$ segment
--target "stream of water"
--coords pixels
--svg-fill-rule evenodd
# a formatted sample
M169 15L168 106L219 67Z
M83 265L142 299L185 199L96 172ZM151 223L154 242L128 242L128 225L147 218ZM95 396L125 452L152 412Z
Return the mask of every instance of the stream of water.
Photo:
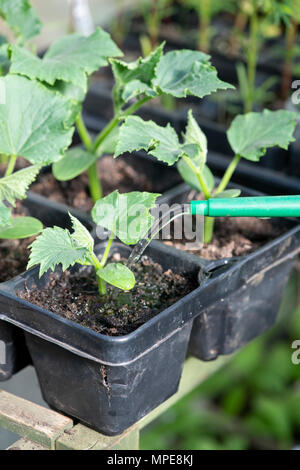
M136 244L129 257L127 263L128 268L133 264L138 262L146 249L151 242L160 231L169 224L176 219L185 215L190 215L190 211L188 209L186 205L179 205L175 208L174 207L160 216L155 219L150 229L142 240L141 240Z

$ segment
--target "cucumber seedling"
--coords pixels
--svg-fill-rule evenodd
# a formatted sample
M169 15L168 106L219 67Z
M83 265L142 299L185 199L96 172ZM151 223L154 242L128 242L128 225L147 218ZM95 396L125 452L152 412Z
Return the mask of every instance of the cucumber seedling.
M54 92L58 92L72 104L72 113L69 120L75 119L78 131L85 148L75 148L68 150L62 158L53 165L53 174L59 181L69 181L88 169L90 193L95 202L103 196L101 183L97 169L97 160L106 153L113 153L118 132L118 126L126 116L132 115L145 103L157 97L170 96L177 98L183 98L190 94L200 98L217 90L232 87L218 78L215 68L211 66L210 57L198 51L181 50L164 53L162 44L145 58L129 63L116 59L123 55L108 33L97 27L94 33L87 37L71 34L56 41L51 45L43 57L39 57L21 44L9 45L10 74L26 77L31 80L36 80L45 85ZM87 130L82 117L82 103L88 90L88 78L94 71L111 63L115 81L113 92L114 116L101 132L93 139Z
M145 235L151 227L154 219L149 210L154 207L156 199L159 195L145 192L134 192L123 194L115 191L98 201L92 211L92 216L95 223L110 231L110 236L101 260L99 260L94 251L94 241L88 231L75 217L70 214L73 227L73 233L58 227L44 229L42 233L32 244L28 268L36 265L40 266L39 273L40 277L48 270L54 270L57 265L61 264L63 272L76 263L85 266L93 266L98 280L99 296L106 295L106 283L124 290L131 290L135 284L135 278L133 272L122 263L108 263L111 246L115 236L127 245L137 244Z
M177 167L183 179L193 188L199 191L205 199L238 197L242 191L235 189L227 189L237 165L242 158L256 162L266 153L266 149L276 146L287 149L290 142L294 141L293 135L299 114L283 110L275 111L265 110L259 113L252 112L244 115L238 115L233 121L227 132L227 137L234 154L233 159L227 168L220 182L216 185L214 176L206 163L207 157L207 139L194 118L191 110L188 115L188 122L181 143L177 134L170 124L165 127L159 126L152 121L145 121L138 117L127 117L120 129L119 138L115 153L115 158L124 153L144 149L159 160L169 165L177 163ZM204 227L204 243L210 243L213 233L214 219L206 216Z

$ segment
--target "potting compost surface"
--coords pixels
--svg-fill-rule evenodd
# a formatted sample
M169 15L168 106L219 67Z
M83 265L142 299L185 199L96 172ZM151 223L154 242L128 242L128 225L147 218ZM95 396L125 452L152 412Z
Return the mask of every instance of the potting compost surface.
M227 258L249 254L277 237L284 232L284 228L272 224L270 220L266 220L249 217L223 218L215 218L214 233L211 243L207 244L199 244L199 249L195 246L191 249L189 249L190 244L180 240L165 240L164 243L206 259L216 260L218 259Z
M31 189L35 192L51 199L57 202L62 203L89 213L94 205L89 193L89 183L87 171L84 173L73 180L64 182L58 181L53 177L52 173L47 173L40 176L37 183L34 184ZM146 176L141 174L128 164L121 159L115 159L111 156L104 156L98 162L98 170L99 178L101 182L104 195L106 195L117 189L122 193L133 191L147 191L151 192L152 187Z
M170 270L165 271L159 264L152 262L149 258L144 256L140 262L131 266L136 278L136 285L131 291L125 292L111 286L107 286L107 295L102 298L99 297L97 279L94 271L87 268L82 268L76 273L71 274L68 270L64 274L51 273L48 285L42 290L35 288L18 293L19 297L63 317L92 329L97 332L111 336L125 335L133 331L163 310L183 297L197 287L197 281L175 273ZM113 255L113 261L117 262L122 261L119 254Z

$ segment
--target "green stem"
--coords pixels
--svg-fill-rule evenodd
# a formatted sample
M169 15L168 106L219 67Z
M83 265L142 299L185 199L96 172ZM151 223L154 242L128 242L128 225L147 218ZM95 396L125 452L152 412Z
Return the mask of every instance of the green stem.
M100 266L100 270L102 267L102 270L105 266L106 265L110 250L112 243L115 237L115 235L112 231L103 255L101 261Z
M10 158L5 174L5 176L8 176L12 174L14 170L17 158L17 155L11 155Z
M105 281L104 281L97 276L98 286L99 293L101 297L105 295L107 291L106 289L106 285ZM92 253L91 256L91 261L96 271L97 274L98 270L102 269L101 264L95 253Z
M88 131L84 123L81 112L80 112L76 118L76 125L81 139L84 145L89 152L92 148L92 140Z
M94 202L102 198L103 192L102 194L102 189L98 174L97 163L98 162L94 162L88 169L89 184L91 196ZM82 141L84 145L88 151L93 153L93 143L89 133L83 121L81 113L79 113L76 119L76 123L79 134Z
M253 11L250 18L250 40L247 57L248 86L248 90L247 97L244 104L244 112L247 113L252 111L254 103L256 72L258 56L258 37L259 27L257 11L257 7L256 0L253 0Z
M95 140L92 150L94 153L98 151L100 146L103 142L108 136L117 126L121 120L128 116L133 114L144 104L148 101L152 99L152 97L144 97L132 105L123 112L118 115L116 115L98 135Z
M227 168L225 173L220 183L215 192L215 194L218 194L225 190L230 181L233 174L241 158L241 155L237 154L236 154L231 162Z
M186 155L183 155L183 159L197 177L198 180L204 196L206 200L210 198L212 196L211 195L208 188L207 187L201 172L197 171L197 170L190 158Z
M94 154L97 154L101 145L108 136L118 125L121 119L132 114L137 110L145 103L151 99L151 97L144 97L135 103L131 106L125 111L119 115L116 115L98 135L93 143L83 121L81 113L76 117L76 123L80 137L85 146L87 150ZM97 162L94 162L88 169L90 192L94 202L96 202L103 197L103 193L101 185L99 178L97 166Z
M99 199L103 197L102 187L99 178L98 171L97 162L96 160L88 169L89 184L90 192L91 196L95 204Z
M211 13L211 0L202 0L199 5L199 17L200 15L199 21L200 25L199 32L199 49L204 52L209 52L210 48L210 39L211 31L210 33Z

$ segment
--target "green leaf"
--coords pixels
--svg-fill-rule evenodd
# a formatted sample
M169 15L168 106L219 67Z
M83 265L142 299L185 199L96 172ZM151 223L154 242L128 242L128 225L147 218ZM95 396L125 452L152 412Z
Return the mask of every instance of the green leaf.
M182 153L181 147L175 130L174 130L169 123L166 127L159 126L152 121L144 121L140 118L136 116L131 116L125 119L124 124L120 127L119 136L115 153L115 157L116 157L126 152L131 152L135 150L140 150L144 149L159 160L164 162L172 166L178 159Z
M93 34L87 37L76 34L69 35L61 38L51 45L43 58L39 58L27 50L16 46L12 46L11 51L11 62L12 60L11 72L27 76L32 79L37 79L53 86L57 80L69 82L87 91L87 76L91 74L100 67L108 64L108 57L121 56L122 52L111 39L110 35L99 27Z
M5 205L1 200L0 202L0 227L2 227L8 225L11 221L11 209Z
M156 92L154 91L153 82L155 78L156 68L163 54L163 43L146 58L140 58L136 61L129 63L114 59L110 59L115 80L114 92L113 93L115 106L119 111L123 106L123 105L131 99L141 94L145 94L149 96L155 96Z
M106 282L110 284L123 290L131 290L135 285L135 277L131 270L126 266L120 263L112 263L105 266L104 268L97 271L97 276L102 279Z
M238 154L248 160L255 161L259 161L261 156L265 154L267 148L278 146L284 149L288 148L290 142L294 141L293 134L297 122L298 114L296 113L284 110L274 111L265 110L261 113L251 112L247 114L237 116L233 121L227 133L228 140L235 154Z
M202 193L202 189L199 181L196 174L186 162L182 158L177 164L177 168L184 181L192 188ZM215 186L215 182L214 177L212 173L209 168L205 165L201 173L208 190L211 192Z
M86 248L77 247L72 238L68 230L57 227L52 228L46 228L42 233L30 246L31 252L27 269L36 265L40 265L39 276L41 277L44 273L50 269L53 271L57 265L61 264L63 271L72 266L80 259L84 258L87 252Z
M31 4L28 0L0 0L0 16L4 19L7 24L12 30L17 38L22 39L26 41L39 33L41 28L41 23L37 16L35 11Z
M92 211L92 215L94 222L111 231L124 243L128 245L135 244L144 237L150 228L153 222L153 218L150 213L150 209L154 207L156 198L160 195L146 192L134 192L122 194L116 191L96 202Z
M53 174L56 179L60 181L67 181L71 180L79 175L88 169L97 159L97 155L91 153L87 151L80 147L76 147L67 151L64 157L59 161L54 163L52 168Z
M7 226L1 227L0 232L0 239L21 239L30 237L39 234L43 229L43 225L38 219L30 217L15 217Z
M7 155L15 155L22 156L34 164L49 164L60 159L71 143L74 129L66 126L71 111L70 102L57 93L53 93L37 82L18 76L9 75L0 79L0 86L5 92L5 103L0 105L0 153Z
M74 230L71 236L72 239L79 248L86 248L90 251L92 252L94 247L94 240L84 225L75 217L70 213L69 214L70 218L71 218L73 230Z
M179 51L173 51L169 52L162 57L156 69L156 78L153 83L159 93L166 93L176 97L181 98L191 95L201 98L212 93L220 89L235 88L231 85L218 79L216 69L209 64L210 57L202 52L187 50L181 50Z
M213 194L212 197L213 198L232 198L239 197L241 193L241 190L237 189L227 189L229 190L225 190L217 194Z
M193 116L192 110L189 110L188 115L188 121L184 138L185 139L185 143L190 144L197 144L199 147L198 162L197 167L200 171L206 162L208 149L207 146L207 139L205 135L201 129Z
M14 173L9 176L4 177L0 179L0 201L6 201L15 206L17 200L25 199L27 191L30 185L35 179L40 170L40 166L34 165Z

